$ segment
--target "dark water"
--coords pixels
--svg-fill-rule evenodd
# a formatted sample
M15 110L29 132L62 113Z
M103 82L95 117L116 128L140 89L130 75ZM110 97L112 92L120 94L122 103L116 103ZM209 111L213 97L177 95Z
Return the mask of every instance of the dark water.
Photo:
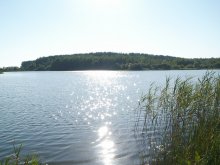
M11 154L13 149L13 143L19 144L23 144L23 154L36 153L42 162L50 164L85 164L102 165L139 164L138 149L134 136L134 111L142 94L145 93L151 82L156 82L161 85L165 82L166 76L178 77L200 76L207 71L193 71L137 71L133 72L121 71L89 71L67 72L28 72L6 73L0 75L0 159Z

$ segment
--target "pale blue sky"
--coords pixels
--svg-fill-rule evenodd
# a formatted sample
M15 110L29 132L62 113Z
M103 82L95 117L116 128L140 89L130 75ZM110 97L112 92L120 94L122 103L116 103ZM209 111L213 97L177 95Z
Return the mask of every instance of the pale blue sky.
M25 60L33 60L39 57L52 55L82 53L106 51L121 52L135 52L167 55L190 58L220 57L220 0L0 0L0 67L13 65L20 66L21 62Z

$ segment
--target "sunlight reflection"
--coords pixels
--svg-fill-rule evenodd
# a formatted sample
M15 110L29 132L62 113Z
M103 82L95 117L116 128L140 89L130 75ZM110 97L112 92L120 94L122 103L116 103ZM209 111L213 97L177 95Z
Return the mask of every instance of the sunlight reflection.
M106 140L102 142L101 145L105 150L106 150L111 149L114 147L114 142L109 140ZM106 152L105 151L102 153L106 154Z
M89 79L94 80L97 82L104 82L105 84L108 83L106 84L111 84L112 80L118 77L119 76L118 72L114 71L86 71L88 72L84 72L84 73ZM106 89L107 91L107 88Z
M104 126L100 128L99 128L98 132L99 138L102 138L107 135L108 131L108 127Z
M114 151L115 153L115 144L112 140L110 136L112 134L109 130L107 126L102 126L104 127L100 127L98 131L99 140L101 141L100 145L101 149L101 155L100 155L102 159L104 164L107 165L111 165L113 164L112 160L113 160L115 156Z
M85 74L91 77L95 77L93 78L98 77L115 77L116 76L118 72L114 71L99 71L95 70L97 71L88 71L84 72Z

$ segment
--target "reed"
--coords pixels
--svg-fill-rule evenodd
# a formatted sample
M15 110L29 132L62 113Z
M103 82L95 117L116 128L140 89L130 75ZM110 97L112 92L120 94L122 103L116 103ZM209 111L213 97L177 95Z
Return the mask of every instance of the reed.
M173 81L167 77L165 86L161 88L153 84L150 88L147 94L142 97L137 110L137 120L135 126L135 130L136 136L139 140L140 144L140 150L141 164L154 164L152 165L169 164L194 165L199 164L204 165L209 164L216 165L220 165L220 76L215 74L214 72L208 72L201 78L196 81L192 78L185 79L177 78Z
M13 145L14 153L11 155L7 157L0 161L0 165L40 165L39 160L38 162L37 156L33 155L28 155L23 158L21 158L20 153L21 153L22 145L22 144L18 146Z

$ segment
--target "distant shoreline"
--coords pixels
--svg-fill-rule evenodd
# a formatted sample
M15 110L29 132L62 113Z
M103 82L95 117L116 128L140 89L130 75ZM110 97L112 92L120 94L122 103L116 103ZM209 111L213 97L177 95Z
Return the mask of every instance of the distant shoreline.
M21 67L8 67L2 68L2 71L53 71L74 71L97 70L118 70L123 71L123 70L127 71L132 70L130 71L153 70L197 70L220 69L220 58L208 58L204 59L200 58L192 59L183 58L168 56L147 54L133 53L126 54L122 53L102 52L96 53L77 54L67 55L59 55L46 57L42 57L32 61L26 61L22 62Z
M220 70L219 68L205 69L201 68L203 69L171 69L167 70L163 69L150 69L152 70L147 69L143 70L144 69L140 70L113 70L107 69L99 70L101 69L97 70L96 69L86 70L23 70L9 71L5 71L0 73L1 74L13 72L77 72L92 71L101 71L99 72L106 71L119 71L124 72L122 71L127 72L133 72L138 71L136 72L143 71L185 71L189 70L187 71L200 70Z

